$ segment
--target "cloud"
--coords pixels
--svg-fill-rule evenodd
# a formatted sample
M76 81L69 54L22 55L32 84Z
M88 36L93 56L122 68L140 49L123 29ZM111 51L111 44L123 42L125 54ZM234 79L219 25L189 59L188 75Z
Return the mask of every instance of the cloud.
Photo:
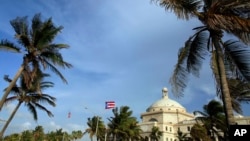
M32 129L32 123L31 123L27 121L27 122L22 123L20 126L22 131Z

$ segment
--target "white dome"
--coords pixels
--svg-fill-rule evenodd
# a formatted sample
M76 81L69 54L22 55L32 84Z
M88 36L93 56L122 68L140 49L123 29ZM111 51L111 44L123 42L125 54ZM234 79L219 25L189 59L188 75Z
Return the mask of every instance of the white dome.
M159 100L153 103L147 110L148 112L150 111L167 110L171 110L169 109L173 110L180 109L185 111L185 108L179 103L175 101L168 98L168 92L167 88L163 88L162 91L162 99Z

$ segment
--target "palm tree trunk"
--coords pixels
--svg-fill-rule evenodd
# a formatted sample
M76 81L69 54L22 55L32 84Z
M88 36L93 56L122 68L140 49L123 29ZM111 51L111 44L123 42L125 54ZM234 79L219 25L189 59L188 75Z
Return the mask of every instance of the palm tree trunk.
M0 104L0 112L4 104L5 100L10 92L12 88L13 88L16 83L16 82L20 76L24 69L24 67L22 64L21 66L13 79L4 93L1 99Z
M6 122L0 133L0 139L2 139L5 131L13 118L19 108L22 103L20 100L15 108Z
M220 75L220 79L222 95L223 106L225 111L227 123L227 127L229 130L229 125L231 125L235 124L235 122L234 118L232 105L231 100L230 92L228 86L227 78L226 77L225 66L223 58L222 50L219 43L220 43L220 40L218 36L213 38L214 41L213 42L216 49L216 55L218 66L219 71Z

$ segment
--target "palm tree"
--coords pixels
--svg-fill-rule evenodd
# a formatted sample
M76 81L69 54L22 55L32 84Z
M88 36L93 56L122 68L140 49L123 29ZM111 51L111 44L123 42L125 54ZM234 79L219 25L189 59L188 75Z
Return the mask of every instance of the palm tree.
M74 139L81 139L83 135L82 131L78 130L79 131L72 131L72 135Z
M179 141L188 141L188 139L187 134L182 132L179 130L178 130L176 138L177 136L178 140Z
M56 27L52 21L52 17L44 21L41 20L41 14L37 14L32 18L32 23L30 28L26 17L18 17L15 19L10 21L11 25L15 31L15 38L20 45L21 46L17 46L9 41L5 39L0 42L0 47L7 47L19 49L21 51L25 54L23 57L23 61L20 68L17 72L12 81L8 87L5 91L1 99L0 104L0 111L2 108L5 100L12 89L15 85L18 78L22 75L28 88L32 85L31 81L35 78L36 71L41 70L41 68L45 69L49 69L61 78L63 82L68 83L64 77L56 67L69 68L73 66L72 65L64 61L62 56L60 52L61 49L65 49L69 47L68 45L64 44L58 44L53 42L56 36L64 28L61 26Z
M0 139L1 139L5 131L16 113L20 106L24 103L26 103L25 104L33 116L34 120L36 120L38 119L37 112L36 108L40 108L39 109L44 111L47 112L48 116L52 117L54 115L49 110L42 105L40 104L45 103L46 103L54 107L55 105L56 107L55 100L57 99L47 94L43 94L41 91L41 90L49 87L53 87L53 83L51 82L43 81L43 78L49 76L48 74L41 74L37 75L36 79L33 80L32 85L33 83L32 87L27 88L25 84L24 80L22 77L20 83L21 83L19 87L17 85L12 88L12 92L13 96L7 98L5 101L6 104L13 101L18 100L18 103L8 119L2 129L0 133ZM5 80L9 82L11 82L11 79L8 78L8 76L5 76Z
M96 136L97 138L97 140L102 139L104 139L105 131L105 127L104 123L101 118L102 117L96 116L95 116L91 118L88 118L87 124L89 128L86 129L84 133L84 134L88 133L90 137L91 141L93 141L93 137Z
M33 132L33 136L35 141L43 141L45 137L44 130L45 129L41 126L36 126L34 131Z
M247 48L240 42L231 40L223 42L223 38L224 32L234 35L237 38L244 43L250 43L250 38L249 34L250 30L250 23L249 16L246 16L243 11L249 9L250 0L243 0L239 1L231 0L191 0L187 1L181 0L152 0L159 2L161 6L165 7L166 9L173 11L180 19L188 20L193 17L199 20L204 25L193 29L197 32L187 40L184 47L179 50L178 61L173 74L170 80L171 84L173 87L173 93L178 96L182 96L188 80L188 74L192 74L199 77L199 71L202 65L202 62L205 58L206 54L211 53L211 66L217 85L217 94L221 97L225 111L228 126L235 123L230 93L227 78L238 78L242 81L250 81L250 74L248 73L250 69L249 64L250 59L249 57L250 53L249 48Z
M121 106L118 110L118 107L117 107L111 110L113 111L114 117L112 117L108 118L109 122L108 124L109 130L109 136L113 136L112 137L114 141L119 140L128 140L135 139L139 138L139 134L141 130L139 126L136 124L138 123L135 117L132 116L132 112L133 113L128 106Z
M161 137L163 133L162 134L162 130L161 132L158 127L154 126L153 126L151 130L150 137L152 141L158 141Z
M219 132L219 131L224 133L224 135L227 133L225 117L223 107L220 102L219 102L215 100L211 100L208 104L203 106L203 108L204 112L198 111L194 111L194 115L200 115L196 117L196 120L201 121L208 132L212 139L213 138L215 137L214 135L215 133L217 137L221 136Z
M207 134L207 132L206 128L201 125L197 123L196 125L195 123L191 129L190 133L192 138L193 138L194 141L202 141L200 140L205 141L211 141L211 139Z
M250 99L250 83L248 82L242 82L241 80L237 79L228 79L228 83L231 97L232 97L232 106L235 112L240 113L238 114L242 114L242 111L240 103L246 102L244 103L249 103Z

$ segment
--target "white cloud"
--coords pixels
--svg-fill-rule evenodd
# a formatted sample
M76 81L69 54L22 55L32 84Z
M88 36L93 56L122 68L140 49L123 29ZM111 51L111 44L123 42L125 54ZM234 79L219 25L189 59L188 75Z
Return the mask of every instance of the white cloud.
M22 123L20 126L22 131L32 129L32 124L31 123L27 121L27 122Z

